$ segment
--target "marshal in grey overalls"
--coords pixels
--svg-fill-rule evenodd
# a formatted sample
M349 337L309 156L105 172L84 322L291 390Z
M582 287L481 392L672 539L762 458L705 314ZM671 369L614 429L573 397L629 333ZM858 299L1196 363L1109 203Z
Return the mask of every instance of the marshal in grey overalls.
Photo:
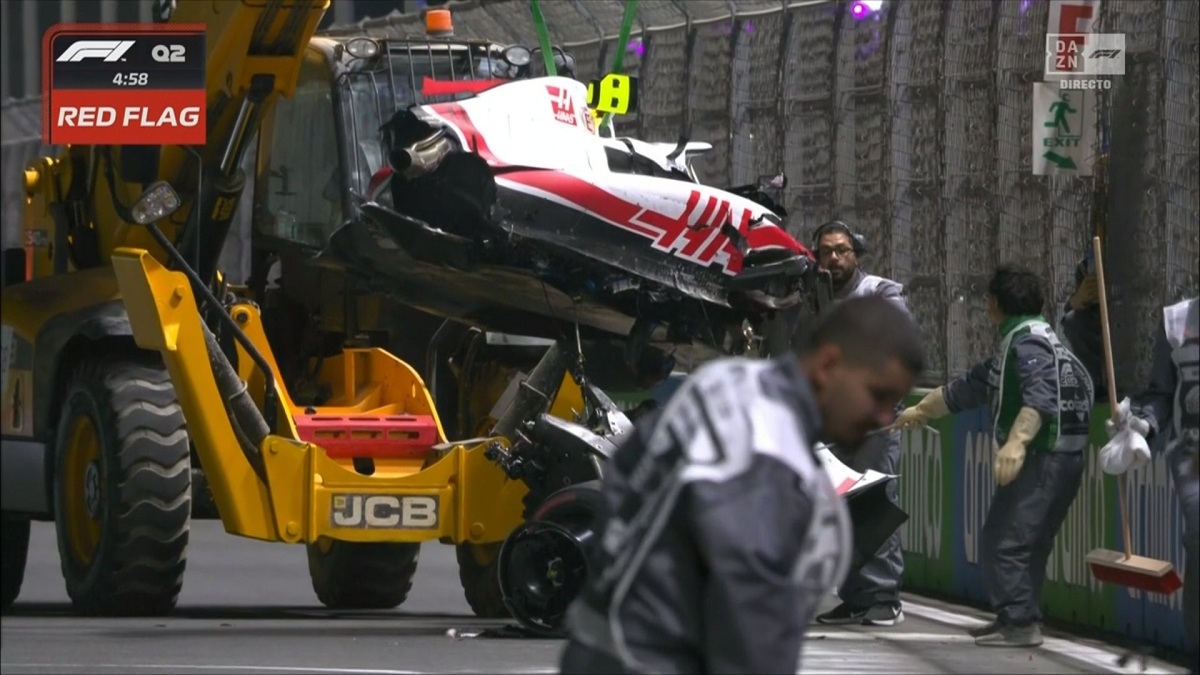
M1002 341L997 354L946 385L945 400L950 411L955 413L989 404L994 416L994 440L998 449L1007 439L1010 428L1021 407L1033 408L1041 414L1043 426L1026 449L1026 458L1016 478L1007 485L996 488L981 535L980 562L989 599L999 623L1019 628L1041 622L1040 598L1052 544L1080 487L1086 462L1091 409L1094 403L1094 388L1086 370L1041 317L1015 317L1002 326Z
M838 590L839 598L854 608L864 610L878 604L899 604L904 566L901 536L899 528L880 548L875 557L849 572L845 581ZM867 438L854 452L837 454L849 467L859 472L872 470L887 474L898 474L901 455L901 433L896 431L886 434L877 434ZM909 313L904 294L904 287L898 282L858 270L844 288L834 294L834 302L856 297L877 296L890 300ZM898 504L897 481L891 481L887 488L888 498ZM904 408L902 403L897 409L897 415Z

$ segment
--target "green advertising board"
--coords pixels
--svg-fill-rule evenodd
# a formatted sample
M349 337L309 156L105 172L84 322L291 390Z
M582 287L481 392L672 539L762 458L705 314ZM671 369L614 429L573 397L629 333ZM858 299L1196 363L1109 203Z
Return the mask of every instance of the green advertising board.
M978 557L982 526L994 487L990 416L982 409L938 419L928 428L903 432L898 498L910 518L901 529L906 561L904 584L908 591L937 593L972 604L987 604ZM1107 439L1103 424L1109 413L1107 404L1095 407L1092 418L1092 454L1078 494L1059 533L1048 566L1042 598L1045 617L1107 631L1173 649L1183 648L1182 590L1170 595L1148 594L1095 581L1085 558L1094 548L1122 549L1116 478L1102 473L1094 455ZM1170 561L1182 572L1183 558L1179 509L1164 458L1158 457L1148 466L1128 474L1133 553ZM925 392L918 392L907 402L914 405Z

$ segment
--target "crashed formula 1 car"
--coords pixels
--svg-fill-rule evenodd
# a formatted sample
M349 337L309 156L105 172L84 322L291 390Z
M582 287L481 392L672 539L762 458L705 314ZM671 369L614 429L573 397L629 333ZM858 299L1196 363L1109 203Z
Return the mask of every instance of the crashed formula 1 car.
M587 104L587 85L568 77L527 77L531 49L457 41L380 40L356 37L328 49L334 93L317 81L298 89L295 108L275 121L282 128L310 128L324 122L331 97L340 111L337 152L299 151L285 140L261 163L256 245L268 249L278 243L318 254L303 263L345 271L356 290L386 295L424 312L485 331L548 338L553 342L524 380L512 378L513 402L494 408L497 420L488 430L465 424L466 432L510 440L488 448L486 458L528 488L521 524L492 556L478 559L460 555L460 571L474 565L499 583L467 599L480 616L497 616L492 597L497 589L505 611L526 627L554 633L586 573L586 549L596 522L596 482L629 423L583 366L584 343L623 343L625 363L641 383L675 371L674 358L693 363L724 354L773 353L767 335L790 336L790 323L826 291L810 252L783 230L784 211L768 193L785 186L782 176L727 190L700 184L690 162L712 146L702 142L653 143L602 134ZM584 403L571 420L550 415L549 406L567 373L580 387ZM467 341L460 372L470 372L474 342ZM437 360L427 356L427 381L436 385ZM307 278L284 268L282 286ZM291 186L324 183L325 190L294 191ZM281 341L300 331L279 330Z
M712 147L705 143L655 143L600 135L587 101L587 86L566 76L460 83L475 92L470 98L401 109L381 129L387 164L375 172L361 209L371 241L364 241L364 231L333 238L334 250L398 286L421 286L420 309L495 331L554 338L570 327L592 335L625 338L626 363L635 370L651 344L675 351L693 363L722 354L745 352L772 320L810 301L817 276L812 254L783 229L784 211L766 192L785 185L783 176L727 191L698 183L690 159ZM675 364L669 357L651 366L665 376ZM444 94L457 83L439 83Z

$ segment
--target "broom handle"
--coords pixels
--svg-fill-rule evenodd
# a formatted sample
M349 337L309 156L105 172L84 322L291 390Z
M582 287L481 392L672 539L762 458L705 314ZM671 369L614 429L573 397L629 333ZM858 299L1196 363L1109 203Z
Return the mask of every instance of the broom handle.
M1131 532L1129 522L1126 491L1126 478L1124 473L1118 475L1118 493L1121 516L1122 529L1125 557L1126 561L1132 557Z
M1117 404L1113 356L1108 312L1101 239L1097 236L1093 238L1093 249L1096 271L1096 276L1101 322L1108 394L1110 405L1110 417L1114 422L1117 417ZM1118 493L1126 560L1130 557L1132 548L1126 494L1125 475L1121 473L1118 477Z

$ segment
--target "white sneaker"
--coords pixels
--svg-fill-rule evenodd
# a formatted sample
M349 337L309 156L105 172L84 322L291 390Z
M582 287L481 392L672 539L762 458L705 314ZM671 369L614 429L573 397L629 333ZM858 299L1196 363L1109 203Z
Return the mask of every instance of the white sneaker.
M864 625L883 626L894 626L904 621L904 615L901 607L899 603L882 603L872 606L865 614L862 622Z

